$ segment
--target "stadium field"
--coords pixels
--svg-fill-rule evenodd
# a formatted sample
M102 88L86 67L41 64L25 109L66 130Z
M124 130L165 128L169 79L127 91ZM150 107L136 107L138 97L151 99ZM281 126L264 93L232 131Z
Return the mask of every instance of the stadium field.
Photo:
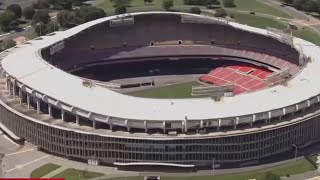
M130 95L138 97L151 98L159 98L163 99L172 98L193 98L195 97L191 96L191 90L192 86L199 85L200 85L198 82L194 81L191 82L183 83L168 85L160 87L155 87L155 88L137 91L127 93L127 95Z

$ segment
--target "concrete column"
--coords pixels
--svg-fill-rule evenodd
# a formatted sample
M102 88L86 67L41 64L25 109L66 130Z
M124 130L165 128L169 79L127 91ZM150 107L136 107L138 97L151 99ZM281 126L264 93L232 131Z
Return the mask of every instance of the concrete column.
M125 124L128 132L130 131L130 127L128 127L128 120L125 120Z
M234 125L234 129L236 129L239 122L239 117L236 117L235 124Z
M163 121L163 132L165 135L165 121Z
M146 134L147 132L147 121L144 121L144 126Z
M30 95L31 94L27 93L27 104L29 110L30 108Z
M52 114L52 108L51 104L48 104L48 111L49 117L53 118L51 117L53 117Z
M8 87L9 95L12 95L12 87L11 89L12 85L10 80L8 83Z
M250 124L250 125L252 128L253 124L256 120L256 115L254 113L253 118L253 119L251 123Z
M187 132L188 131L187 120L186 118L183 122L184 122L184 132Z
M23 89L19 88L19 93L20 103L21 105L23 101L22 90Z
M61 110L61 117L62 121L65 121L65 112L62 108Z
M16 87L14 83L13 85L13 89L12 87L13 91L13 95L15 99L16 96Z
M271 122L271 117L272 119L271 115L271 112L268 112L268 117L265 122L265 124L267 124Z
M76 115L76 124L79 125L79 115Z
M6 89L9 90L9 82L8 84L9 79L7 77L6 80Z
M94 130L95 128L96 130L96 121L93 120L92 122Z
M37 98L37 113L40 114L40 98Z

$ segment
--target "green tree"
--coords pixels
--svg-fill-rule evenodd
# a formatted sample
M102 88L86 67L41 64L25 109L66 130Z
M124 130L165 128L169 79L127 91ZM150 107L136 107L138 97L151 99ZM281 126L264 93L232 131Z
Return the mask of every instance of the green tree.
M235 7L235 5L234 0L223 0L223 3L224 7Z
M110 1L114 4L113 5L115 8L124 6L125 7L131 6L130 5L132 0L112 0Z
M56 31L60 29L60 27L58 23L53 21L51 21L47 24L46 29L47 33L50 33Z
M64 10L60 11L59 12L57 15L57 20L60 26L64 28L69 28L74 27L76 23L75 22L76 16L75 18L75 13L70 11Z
M37 0L33 3L33 7L36 9L44 9L49 8L50 5L49 4L48 0Z
M316 1L312 0L308 0L307 2L303 3L301 7L304 11L311 12L316 12L318 9Z
M206 6L208 1L209 0L184 0L184 4L187 5L193 5Z
M162 6L165 10L169 11L168 10L173 7L174 3L173 5L173 0L162 0Z
M9 11L6 11L0 15L0 22L1 30L5 32L7 32L11 30L16 28L17 26L17 21L16 21L17 19L14 13Z
M22 12L22 13L25 18L26 19L31 20L35 13L35 11L33 7L31 6L24 8Z
M130 6L132 0L111 0L111 2L112 2L115 9L115 13L118 14L123 14L127 12L127 7Z
M118 6L120 7L116 7L115 10L115 14L125 14L127 11L127 7L125 6Z
M77 11L76 12L76 16L80 18L82 22L82 23L94 20L100 18L102 18L106 16L106 13L101 9L95 7L89 6L83 6Z
M218 9L217 9L214 15L216 17L223 17L227 16L227 13L225 9L221 8L220 8Z
M292 4L293 2L293 0L281 0L282 2L288 4Z
M34 25L40 22L44 24L48 24L50 20L51 20L49 15L47 11L43 10L37 10L32 19L32 24Z
M192 7L191 9L190 7L190 13L197 14L201 14L201 12L200 8L196 7Z
M16 18L21 18L22 12L22 11L21 7L17 4L13 4L9 5L6 9L6 10L15 14Z
M47 34L47 25L42 22L39 22L33 26L35 30L36 33L40 36Z
M65 10L71 10L72 8L72 6L74 2L74 0L48 0L48 2L54 9Z
M293 0L292 5L293 3L293 6L299 10L302 10L302 6L305 2L306 4L306 0Z
M215 5L220 5L220 1L216 0L207 0L207 4L206 5L207 7L211 7Z
M152 3L154 1L152 0L144 0L144 4L146 5L148 3Z

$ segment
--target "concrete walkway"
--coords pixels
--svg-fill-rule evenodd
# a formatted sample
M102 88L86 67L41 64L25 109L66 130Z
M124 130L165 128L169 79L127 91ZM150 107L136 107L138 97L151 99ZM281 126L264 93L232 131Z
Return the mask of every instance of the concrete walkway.
M40 178L49 178L53 177L58 174L66 170L67 169L69 168L67 167L63 167L65 166L61 167L49 173L42 177Z
M320 175L320 174L319 170L316 170L312 171L300 174L292 175L289 177L281 177L282 180L302 180L311 179L317 177L319 177Z

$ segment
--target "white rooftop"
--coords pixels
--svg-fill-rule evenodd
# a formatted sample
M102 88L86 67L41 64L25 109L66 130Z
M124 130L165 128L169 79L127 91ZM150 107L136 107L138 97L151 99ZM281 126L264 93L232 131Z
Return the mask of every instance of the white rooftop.
M225 97L221 102L215 102L209 98L189 99L152 99L133 97L125 95L97 86L89 88L82 85L82 81L79 77L69 74L46 63L39 55L39 50L52 44L58 42L75 34L93 25L115 18L114 16L92 21L62 32L57 32L52 36L44 36L42 40L32 40L30 44L25 44L20 46L2 60L2 65L6 72L20 81L20 82L33 89L72 106L87 110L97 114L128 119L151 120L184 120L186 115L190 120L213 119L227 117L232 117L263 112L291 105L307 99L320 93L320 48L313 44L297 38L294 39L295 46L302 48L305 54L312 57L312 62L307 65L294 79L289 82L287 87L281 86L277 86L252 93L244 94L233 97ZM236 27L259 33L267 34L267 30L264 30L230 22L229 24ZM149 12L144 14L159 13L173 13L171 12ZM134 13L131 15L141 14L143 13Z

